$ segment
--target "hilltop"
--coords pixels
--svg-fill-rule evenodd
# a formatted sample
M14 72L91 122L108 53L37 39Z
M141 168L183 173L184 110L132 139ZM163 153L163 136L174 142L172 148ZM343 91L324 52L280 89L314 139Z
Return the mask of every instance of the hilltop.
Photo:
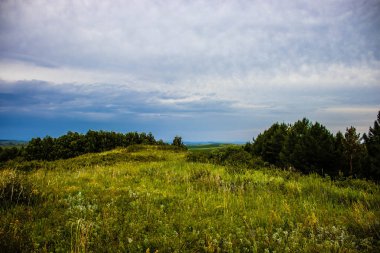
M64 160L48 161L26 161L9 163L7 168L0 170L1 201L0 216L0 247L6 252L38 252L43 251L70 252L157 252L313 252L379 252L379 247L380 187L376 184L359 179L333 180L315 174L305 175L292 171L275 169L264 166L254 170L243 167L237 170L230 166L188 161L189 151L166 149L161 146L134 145L100 153L91 153Z

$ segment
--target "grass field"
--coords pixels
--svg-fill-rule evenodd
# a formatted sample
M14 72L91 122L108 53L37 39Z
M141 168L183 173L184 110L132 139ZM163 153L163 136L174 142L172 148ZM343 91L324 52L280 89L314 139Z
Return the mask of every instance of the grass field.
M231 168L209 164L186 162L186 153L160 149L152 146L119 149L99 154L90 154L71 159L52 162L12 163L5 169L0 170L0 249L4 252L380 252L380 222L380 186L363 180L334 181L314 175L305 176L298 173L265 168L258 170L240 170L235 174ZM14 168L31 170L27 173Z

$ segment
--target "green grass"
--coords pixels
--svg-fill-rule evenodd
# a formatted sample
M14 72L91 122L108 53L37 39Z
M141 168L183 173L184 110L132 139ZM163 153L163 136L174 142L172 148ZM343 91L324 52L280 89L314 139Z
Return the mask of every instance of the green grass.
M259 170L242 170L237 174L231 173L231 168L209 164L186 162L186 153L160 149L147 146L130 150L120 149L99 154L90 154L71 159L52 162L35 162L31 171L25 172L13 168L16 164L10 164L0 171L0 250L7 252L156 252L246 252L379 252L380 187L376 184L361 180L334 181L314 175L306 176L293 172L263 168Z
M212 143L210 144L203 144L191 145L187 145L188 150L194 152L199 152L216 150L232 146L241 146L236 144L218 143Z

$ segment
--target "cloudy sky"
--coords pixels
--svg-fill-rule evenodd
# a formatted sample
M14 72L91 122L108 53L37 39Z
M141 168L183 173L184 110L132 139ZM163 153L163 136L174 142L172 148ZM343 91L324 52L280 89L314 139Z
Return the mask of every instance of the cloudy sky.
M97 0L0 0L0 139L16 139L27 140L33 137L49 135L56 137L70 130L84 133L89 129L99 130L151 132L158 138L170 140L176 135L181 135L185 141L248 141L275 122L291 123L304 117L320 122L334 132L352 125L362 132L367 132L380 109L380 0L265 1L221 0L194 1L168 0L149 1L145 0L111 1Z

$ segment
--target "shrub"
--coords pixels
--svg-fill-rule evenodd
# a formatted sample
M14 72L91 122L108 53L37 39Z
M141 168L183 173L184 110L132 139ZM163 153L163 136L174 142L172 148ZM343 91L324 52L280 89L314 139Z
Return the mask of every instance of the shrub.
M26 175L18 171L14 170L2 170L0 173L0 206L6 207L17 204L28 204L28 205L32 203L36 200L38 196L38 192L33 186L27 179Z
M186 156L187 161L192 162L211 163L221 165L227 165L229 168L230 173L234 171L241 172L247 169L256 169L265 166L266 164L260 157L254 156L245 150L241 147L237 146L238 147L231 147L223 148L211 151L203 151L191 152Z

